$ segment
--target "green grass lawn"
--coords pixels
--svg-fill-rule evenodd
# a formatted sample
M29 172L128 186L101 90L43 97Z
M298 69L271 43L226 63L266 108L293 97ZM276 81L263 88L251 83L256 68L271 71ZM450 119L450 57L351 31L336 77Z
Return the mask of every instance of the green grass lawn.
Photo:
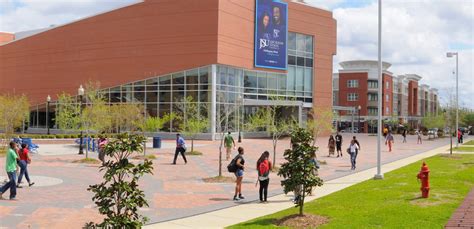
M474 140L471 140L467 142L462 145L474 145Z
M474 152L474 147L465 147L462 146L458 147L453 147L453 150L456 150L462 152Z
M305 213L327 216L331 221L319 228L442 228L463 200L467 194L474 186L474 155L455 155L451 157L443 156L435 156L425 160L430 169L430 199L421 199L420 185L416 178L421 166L421 161L412 164L386 174L384 180L369 180L305 204ZM292 208L277 213L232 226L229 228L276 228L273 222L288 215L297 214L298 208Z

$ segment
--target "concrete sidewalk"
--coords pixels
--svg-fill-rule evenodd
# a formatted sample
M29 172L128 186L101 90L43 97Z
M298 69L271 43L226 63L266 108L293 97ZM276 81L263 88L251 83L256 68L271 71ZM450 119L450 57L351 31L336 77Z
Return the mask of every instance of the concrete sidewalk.
M267 215L293 207L295 206L290 200L290 196L283 194L269 198L268 204L263 204L256 202L247 203L237 206L184 218L164 222L145 226L144 228L150 229L159 228L222 228L250 220L259 217ZM316 188L314 196L308 196L305 200L310 201L328 195L353 185L373 178L376 173L376 167L325 182L323 186ZM382 172L386 173L399 168L428 157L439 154L446 153L446 148L450 146L448 145L389 163L383 165Z

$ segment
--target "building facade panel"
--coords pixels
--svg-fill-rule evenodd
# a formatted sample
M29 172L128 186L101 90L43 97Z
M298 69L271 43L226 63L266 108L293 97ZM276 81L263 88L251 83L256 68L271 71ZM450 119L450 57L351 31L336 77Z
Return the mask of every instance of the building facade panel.
M179 0L174 1L156 0L143 2L61 26L53 28L47 31L4 45L0 47L0 90L7 92L26 93L29 97L32 104L43 102L49 93L53 98L62 91L75 94L79 85L91 80L99 80L104 87L119 85L129 81L138 80L147 76L158 75L210 64L217 62L217 12L218 0L195 1Z

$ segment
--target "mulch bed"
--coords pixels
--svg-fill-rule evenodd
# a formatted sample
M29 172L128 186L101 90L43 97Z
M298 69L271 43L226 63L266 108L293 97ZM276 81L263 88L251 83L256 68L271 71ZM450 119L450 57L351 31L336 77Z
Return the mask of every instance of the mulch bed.
M203 179L204 182L209 183L236 183L235 178L231 177L219 176L221 177L217 176L216 177L204 178Z
M329 222L329 218L323 216L308 214L304 214L303 216L297 215L291 215L275 221L275 224L279 226L283 226L287 227L300 229L307 228L316 228Z

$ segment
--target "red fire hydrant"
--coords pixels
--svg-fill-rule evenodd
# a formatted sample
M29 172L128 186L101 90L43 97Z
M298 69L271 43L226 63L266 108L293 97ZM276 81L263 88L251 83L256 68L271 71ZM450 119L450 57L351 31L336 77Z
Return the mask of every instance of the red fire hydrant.
M417 178L421 180L421 187L420 189L422 193L422 197L424 198L428 198L429 194L430 187L429 186L429 169L425 162L423 162L421 169L417 176Z

